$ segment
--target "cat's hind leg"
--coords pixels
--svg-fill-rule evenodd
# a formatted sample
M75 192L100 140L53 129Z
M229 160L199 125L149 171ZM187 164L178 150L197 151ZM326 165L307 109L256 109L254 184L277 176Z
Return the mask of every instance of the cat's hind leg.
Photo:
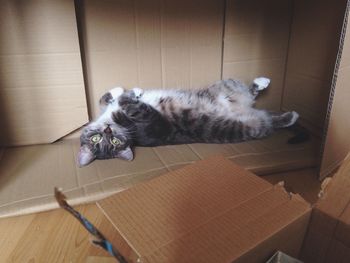
M271 82L269 78L263 77L257 77L259 78L255 78L249 88L250 92L254 97L254 98L257 97L260 92L264 90L269 86L270 82Z
M291 112L287 112L280 114L274 114L271 116L272 120L272 124L274 128L278 129L279 128L285 128L291 126L296 123L297 119L299 118L299 114L298 113L294 111L289 111Z
M238 80L226 79L227 80L222 80L209 87L209 90L216 91L217 95L218 101L220 101L223 106L229 109L234 111L241 108L247 108L251 107L254 103L254 96L251 94L250 89L246 84Z
M238 80L228 79L219 81L208 88L211 90L216 91L227 96L228 97L233 96L236 94L240 94L245 96L254 98L262 91L266 89L269 85L271 81L269 78L263 77L259 77L254 79L252 85L248 86L244 83Z

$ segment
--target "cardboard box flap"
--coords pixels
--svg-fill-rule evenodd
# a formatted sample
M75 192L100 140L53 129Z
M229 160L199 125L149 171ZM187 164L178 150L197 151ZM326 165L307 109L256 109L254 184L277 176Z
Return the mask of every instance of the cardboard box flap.
M308 231L304 243L302 253L302 259L306 262L328 262L324 260L334 254L334 249L338 249L339 246L348 247L349 251L350 243L350 176L350 155L347 156L339 170L329 182L326 188L324 189L323 194L314 207Z
M348 205L350 200L350 155L348 155L339 170L333 177L327 186L322 197L320 198L315 207L319 210L321 210L331 216L337 218L341 216L345 209Z
M6 0L1 2L0 15L0 33L1 37L0 52L0 128L0 145L22 145L44 143L51 143L80 127L88 121L87 107L85 93L79 43L75 15L74 2L69 0L56 1L40 0L16 1Z
M142 184L122 192L118 195L97 202L112 221L123 233L127 240L134 239L133 247L142 255L148 254L177 236L187 232L193 227L208 220L219 212L229 209L232 203L241 203L259 193L266 191L272 188L270 184L254 176L245 176L246 172L241 168L232 164L221 158L217 158L210 161L200 161L194 166L188 166L155 179L148 183ZM124 215L131 212L142 214L144 218L126 219ZM157 232L151 227L145 229L143 225L157 226ZM230 198L230 202L222 202L225 198ZM141 219L144 222L141 226L137 220ZM125 229L120 229L125 225L131 225ZM175 202L183 199L183 204ZM178 229L170 231L174 226ZM142 231L144 236L138 236ZM248 187L243 190L242 185ZM187 217L193 215L192 219Z
M276 234L277 230L286 227L287 223L309 213L311 208L303 199L291 197L281 186L274 187L262 179L246 171L242 168L221 157L214 157L194 164L167 174L98 202L100 207L120 234L143 262L226 262L244 255L251 245L263 242L267 236ZM264 253L273 252L264 247Z
M350 150L350 141L349 137L350 123L348 114L349 110L350 92L349 88L350 76L350 34L348 33L350 21L348 18L350 4L348 0L339 47L338 56L334 72L327 113L323 140L324 144L322 149L322 159L320 171L320 177L323 178L327 176L337 168Z
M289 202L288 194L280 189L272 189L261 194L220 215L209 220L185 235L166 244L150 255L145 257L145 262L178 262L182 258L184 262L230 262L235 260L239 263L240 258L244 258L251 247L257 245L270 238L279 230L287 226L289 220L295 220L302 214L311 209L305 202L300 206L299 202ZM260 262L260 260L253 258L249 260L242 260L242 262ZM273 253L274 249L273 247L265 252ZM297 251L292 252L295 256Z
M337 223L334 233L335 238L346 246L350 247L350 156L349 154L336 174L331 180L325 191L324 198L317 203L316 208L334 219Z

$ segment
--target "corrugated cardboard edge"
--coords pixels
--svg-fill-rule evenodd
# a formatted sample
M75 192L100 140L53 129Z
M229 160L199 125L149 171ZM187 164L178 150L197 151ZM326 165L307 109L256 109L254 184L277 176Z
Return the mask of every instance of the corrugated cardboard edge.
M321 166L325 149L328 132L329 125L332 109L337 81L338 73L340 66L344 44L345 37L347 29L347 25L349 16L350 5L350 1L347 1L346 9L345 11L341 33L338 51L337 57L335 65L334 70L329 98L327 111L324 124L323 134L321 142L320 152L319 159L318 163L319 171L318 171L320 179L323 179L335 170L341 164L341 160L339 160L329 167L325 168L326 169L321 170Z

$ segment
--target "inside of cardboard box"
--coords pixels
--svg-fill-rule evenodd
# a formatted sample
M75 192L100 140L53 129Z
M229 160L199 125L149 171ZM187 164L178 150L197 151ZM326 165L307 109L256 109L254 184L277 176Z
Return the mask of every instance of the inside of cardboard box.
M346 2L289 0L241 1L198 1L126 1L90 0L66 1L53 7L44 0L30 0L19 14L19 5L8 1L2 12L2 20L14 23L0 23L0 34L10 33L10 38L1 40L0 52L0 97L5 115L1 122L2 127L10 127L1 131L1 145L32 145L4 149L0 150L0 216L44 210L55 206L52 190L54 186L61 186L73 202L92 201L200 159L216 154L222 154L248 169L260 174L264 174L316 166L319 155L320 137L322 133ZM236 78L249 83L257 76L266 76L272 79L270 87L257 100L257 107L272 110L297 110L301 116L301 122L315 136L307 142L299 145L289 145L285 142L294 135L288 131L281 131L267 139L231 145L205 145L199 144L136 149L136 159L130 163L118 160L98 161L84 168L77 168L75 161L80 142L76 135L65 137L69 132L81 127L87 120L87 110L91 119L97 117L97 104L100 96L113 86L152 88L195 88L207 85L221 78ZM57 10L50 16L35 17L34 9L44 11L53 9ZM22 33L33 29L34 37ZM33 144L57 141L53 144L37 145ZM61 63L56 63L56 56L62 56ZM36 94L32 98L28 103L28 94ZM55 68L44 67L55 63ZM62 27L61 20L67 21ZM61 87L68 89L63 93Z

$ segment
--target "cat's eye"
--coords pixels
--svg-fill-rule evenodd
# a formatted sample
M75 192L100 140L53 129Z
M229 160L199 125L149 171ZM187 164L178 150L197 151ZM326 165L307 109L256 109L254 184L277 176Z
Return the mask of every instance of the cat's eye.
M100 134L96 134L92 136L91 135L90 139L92 143L96 144L102 141L102 136Z
M111 144L115 146L117 146L121 144L122 144L121 140L115 137L112 137L110 140Z

